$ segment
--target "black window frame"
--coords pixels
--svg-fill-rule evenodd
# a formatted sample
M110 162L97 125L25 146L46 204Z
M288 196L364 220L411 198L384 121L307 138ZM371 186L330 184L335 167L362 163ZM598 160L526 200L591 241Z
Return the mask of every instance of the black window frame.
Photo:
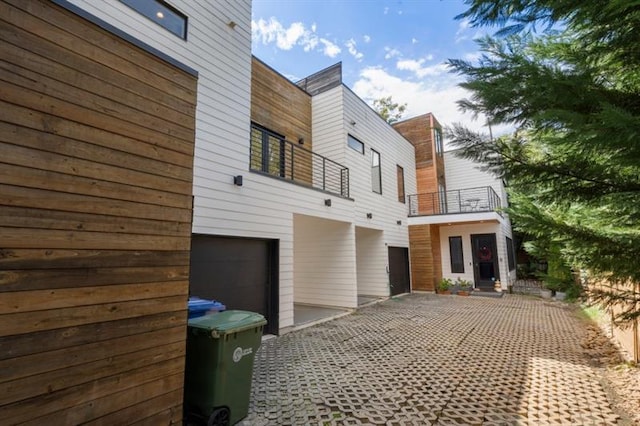
M402 203L406 203L406 192L404 174L404 169L401 165L397 165L397 173L396 173L398 181L397 183L398 195L398 201Z
M120 0L120 2L163 28L173 34L187 41L188 27L188 19L187 15L183 13L168 3L162 0ZM168 13L175 19L182 22L182 32L167 24L169 21L157 16L157 12ZM150 13L149 6L154 5L161 10L156 10L156 14Z
M373 193L382 194L382 179L381 158L381 154L377 151L371 148L371 166L372 188ZM375 159L377 155L377 160L378 164L376 167L375 163ZM376 177L376 172L377 174L377 180ZM377 188L376 185L376 180L377 182Z
M436 154L439 156L443 156L443 152L444 146L443 148L442 130L438 127L434 128L434 134L435 144Z
M513 241L511 238L507 237L506 238L507 258L509 271L512 271L516 269L515 254Z
M449 239L450 261L451 271L453 273L465 273L464 257L462 240L462 236L450 236ZM454 241L456 246L459 250L459 259L455 259L456 261L454 264Z
M365 151L364 147L364 143L350 134L348 134L347 140L347 144L350 148L359 153L363 155L364 155Z

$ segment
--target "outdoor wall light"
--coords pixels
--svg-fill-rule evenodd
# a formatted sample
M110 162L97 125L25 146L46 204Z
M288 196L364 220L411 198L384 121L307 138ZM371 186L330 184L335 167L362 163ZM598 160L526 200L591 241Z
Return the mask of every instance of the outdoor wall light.
M332 200L330 199L325 199L324 201L324 205L330 207L332 204Z
M243 186L243 176L241 175L236 175L238 176L234 176L233 181L234 185L239 186Z
M372 213L367 213L366 216L368 219L372 219L373 216Z
M397 225L402 225L402 221L401 220L397 220L396 224L397 222Z
M304 145L305 141L304 138L300 137L298 140L298 144L300 145Z

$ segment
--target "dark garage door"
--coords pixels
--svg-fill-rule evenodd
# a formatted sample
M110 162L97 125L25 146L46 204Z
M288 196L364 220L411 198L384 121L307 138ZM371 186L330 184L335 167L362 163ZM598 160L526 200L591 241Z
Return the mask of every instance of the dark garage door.
M266 331L273 334L278 333L278 297L277 260L278 246L277 241L272 240L237 238L221 237L201 235L193 235L192 242L190 278L190 294L201 298L218 300L225 304L228 309L239 309L257 312L265 316L268 322Z
M410 280L409 263L408 248L398 247L388 247L389 263L389 278L391 289L391 295L395 295L410 292Z

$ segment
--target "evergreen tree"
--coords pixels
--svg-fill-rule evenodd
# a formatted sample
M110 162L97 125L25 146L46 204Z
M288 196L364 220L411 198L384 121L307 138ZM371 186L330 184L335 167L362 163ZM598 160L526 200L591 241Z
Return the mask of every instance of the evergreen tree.
M615 283L640 283L640 30L640 3L616 0L605 2L597 0L469 0L470 9L458 17L469 19L472 25L495 25L501 27L496 35L479 41L483 55L477 64L455 59L449 61L451 68L467 78L462 85L472 93L471 98L459 101L462 110L487 116L491 124L508 123L516 128L515 134L491 140L486 136L472 132L457 124L448 130L448 135L464 156L486 164L485 168L506 179L510 187L510 214L517 229L536 237L542 247L553 247L567 265L586 269ZM640 300L636 284L623 292L595 291L591 295L609 305L619 303L625 306L621 321L640 316L635 307Z

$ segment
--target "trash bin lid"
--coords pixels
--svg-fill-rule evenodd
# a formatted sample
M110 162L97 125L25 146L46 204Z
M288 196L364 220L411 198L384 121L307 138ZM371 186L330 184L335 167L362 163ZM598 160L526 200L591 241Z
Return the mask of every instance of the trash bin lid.
M188 320L188 326L192 328L200 329L209 333L215 331L217 335L221 335L234 333L255 327L264 325L267 323L264 317L260 314L254 312L237 310L230 310Z

